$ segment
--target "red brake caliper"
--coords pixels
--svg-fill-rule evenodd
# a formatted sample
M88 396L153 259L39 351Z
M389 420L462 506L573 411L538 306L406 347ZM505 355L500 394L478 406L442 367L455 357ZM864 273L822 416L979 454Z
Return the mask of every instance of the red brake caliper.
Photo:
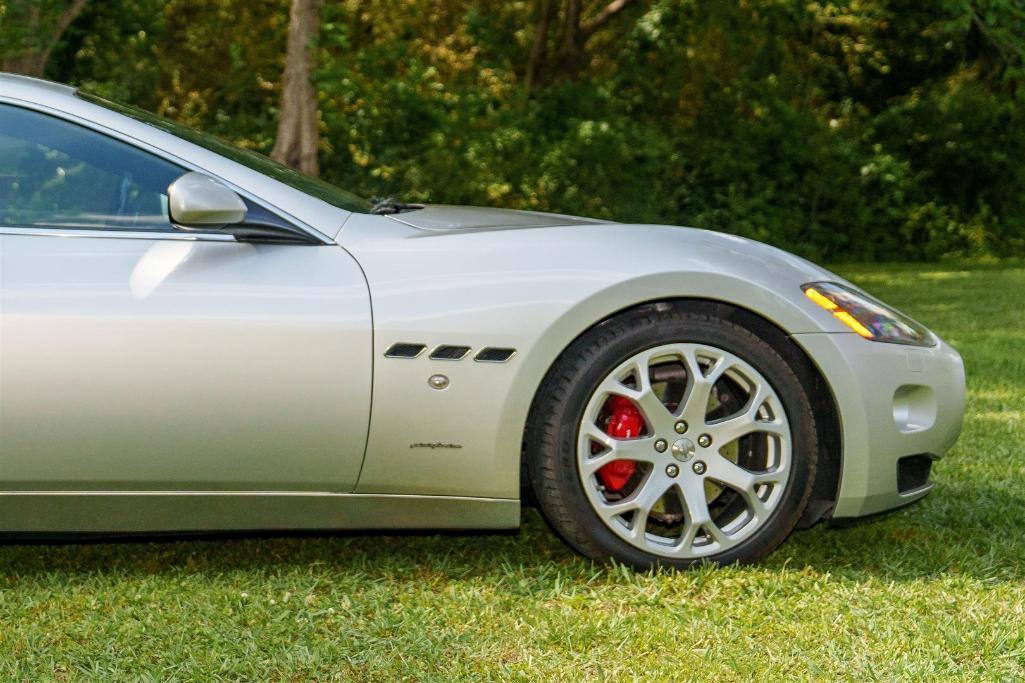
M644 428L643 416L633 402L622 396L611 396L606 405L610 415L605 430L608 435L616 439L628 439L640 436ZM620 492L635 472L637 465L635 461L623 459L611 462L599 469L597 475L601 483L609 492Z

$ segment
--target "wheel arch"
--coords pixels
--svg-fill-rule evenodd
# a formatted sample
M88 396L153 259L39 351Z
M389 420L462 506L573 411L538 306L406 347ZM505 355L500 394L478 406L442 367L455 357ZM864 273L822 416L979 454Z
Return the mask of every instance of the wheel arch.
M520 457L520 477L521 499L526 503L533 503L534 498L526 472L528 435L536 417L539 400L553 371L564 357L565 353L586 333L624 314L637 311L674 309L707 314L735 322L749 329L772 346L792 368L808 391L816 414L816 426L819 439L819 465L808 504L798 524L798 528L807 528L830 516L836 501L842 467L841 423L838 405L831 386L813 360L780 326L759 313L733 303L705 297L691 297L682 296L659 298L622 307L585 328L564 346L547 368L531 399L530 407L523 429L523 444Z

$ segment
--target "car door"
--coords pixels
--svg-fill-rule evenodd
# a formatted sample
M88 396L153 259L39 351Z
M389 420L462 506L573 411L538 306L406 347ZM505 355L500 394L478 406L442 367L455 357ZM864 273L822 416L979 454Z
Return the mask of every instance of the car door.
M368 289L359 265L337 245L242 243L223 233L183 233L168 222L166 187L186 170L156 155L59 117L0 103L0 489L14 491L353 491L365 449L371 386L371 325Z

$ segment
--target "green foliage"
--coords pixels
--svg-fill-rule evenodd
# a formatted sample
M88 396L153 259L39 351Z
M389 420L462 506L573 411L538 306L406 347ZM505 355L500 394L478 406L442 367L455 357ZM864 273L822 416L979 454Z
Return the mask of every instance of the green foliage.
M64 52L55 56L48 75L58 80L71 81L108 98L130 103L229 139L245 147L269 150L273 144L277 102L276 84L282 70L288 14L286 0L123 0L111 3L91 2L85 14L69 29Z
M29 50L39 50L45 47L50 39L49 31L65 7L63 0L0 0L0 62L7 58Z
M755 237L812 257L831 259L935 259L943 256L1025 252L1025 10L1019 0L845 0L637 1L591 37L580 66L525 95L523 79L539 15L538 2L489 0L349 0L324 4L316 75L321 111L323 177L365 195L394 195L412 200L480 204L587 214L622 220L697 225ZM266 152L273 146L289 0L125 0L115 3L90 2L49 63L50 77L80 84Z

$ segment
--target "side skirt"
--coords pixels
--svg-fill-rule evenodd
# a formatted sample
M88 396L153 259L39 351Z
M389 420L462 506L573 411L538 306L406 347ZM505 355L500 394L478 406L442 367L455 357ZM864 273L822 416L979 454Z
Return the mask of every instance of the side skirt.
M435 496L267 492L0 492L0 533L123 533L224 531L423 529L506 529L519 527L520 500Z

